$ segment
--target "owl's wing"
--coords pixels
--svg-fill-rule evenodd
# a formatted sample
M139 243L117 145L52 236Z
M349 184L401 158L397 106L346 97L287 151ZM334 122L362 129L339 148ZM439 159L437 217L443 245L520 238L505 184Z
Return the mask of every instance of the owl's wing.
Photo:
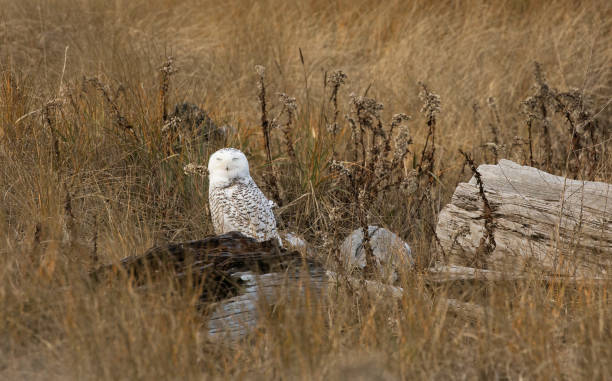
M279 236L276 230L276 222L268 200L257 186L251 179L250 181L238 182L229 187L217 189L211 196L211 213L215 227L215 231L219 234L231 231L239 231L258 240L264 240Z
M223 234L232 231L239 231L250 236L250 232L244 228L250 223L248 217L240 207L237 202L238 197L235 186L230 187L216 188L209 194L210 208L214 229L216 234Z
M278 204L275 201L267 199L268 204L270 209L273 209L278 208Z
M278 237L275 218L272 210L271 201L267 199L252 179L238 187L237 192L241 196L237 198L243 203L243 210L249 211L248 215L249 221L249 225L252 235L259 240L265 240Z

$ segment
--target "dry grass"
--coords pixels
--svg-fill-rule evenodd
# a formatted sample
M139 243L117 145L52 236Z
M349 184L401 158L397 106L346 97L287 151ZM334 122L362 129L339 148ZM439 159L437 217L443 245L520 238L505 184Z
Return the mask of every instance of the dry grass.
M612 6L609 1L464 1L371 2L367 1L256 2L160 1L0 1L0 307L0 379L128 379L273 378L335 379L460 378L607 379L612 373L612 305L607 285L544 283L539 276L507 284L455 283L443 286L428 286L420 273L408 274L399 282L409 292L400 300L380 300L343 287L330 297L328 308L303 309L288 303L262 321L263 330L238 343L221 343L207 339L205 318L195 310L196 294L171 282L149 291L134 290L125 278L103 287L92 287L86 276L91 267L140 252L161 241L201 238L213 231L206 213L207 183L182 173L185 163L206 162L209 154L225 143L246 150L257 182L267 184L268 173L276 173L283 202L281 224L306 236L324 257L333 254L333 243L359 225L347 188L330 167L332 158L352 162L351 128L344 115L349 113L349 94L366 95L384 103L383 121L402 111L413 118L407 125L412 139L404 173L409 184L372 201L367 220L386 225L412 243L420 269L429 265L437 256L431 230L439 209L448 201L457 182L470 178L458 149L470 152L477 164L503 158L541 165L555 173L612 183L611 127L612 67ZM531 140L521 102L538 92L533 61L541 63L549 86L585 99L577 110L588 110L598 123L593 134L582 138L578 152L565 114L533 115ZM238 131L225 142L202 144L201 140L174 142L162 131L169 111L160 106L184 101L198 103L220 124L229 123ZM255 65L265 65L269 121L281 127L271 131L271 165L264 147ZM484 318L469 322L449 312L440 300L448 295L490 307ZM442 98L432 148L418 80ZM349 77L337 92L337 109L326 77L339 68ZM295 97L299 108L288 117L276 93ZM168 55L174 56L178 71L165 79L159 73Z

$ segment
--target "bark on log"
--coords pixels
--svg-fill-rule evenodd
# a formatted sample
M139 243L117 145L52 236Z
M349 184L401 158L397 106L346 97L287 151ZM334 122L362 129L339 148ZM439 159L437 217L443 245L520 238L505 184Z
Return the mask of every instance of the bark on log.
M260 313L268 307L283 303L288 296L307 293L318 301L327 288L327 276L322 266L314 260L305 258L298 252L287 250L278 246L276 240L258 242L237 232L231 232L226 234L210 237L200 240L176 243L153 247L143 254L126 258L117 264L101 266L90 274L93 279L100 282L113 277L115 273L122 272L127 274L140 289L154 285L158 279L170 276L185 283L187 287L197 287L201 289L199 306L209 314L209 333L213 336L239 338L248 333L257 323Z
M460 183L453 194L451 203L440 212L436 233L446 256L447 264L475 267L484 262L483 268L505 272L519 273L529 269L541 270L553 274L588 277L609 277L612 263L612 185L600 182L579 181L553 175L531 167L523 166L507 160L501 160L498 165L482 165L477 167L482 179L485 195L492 210L493 232L496 247L489 253L480 249L485 226L483 203L475 177L468 183Z

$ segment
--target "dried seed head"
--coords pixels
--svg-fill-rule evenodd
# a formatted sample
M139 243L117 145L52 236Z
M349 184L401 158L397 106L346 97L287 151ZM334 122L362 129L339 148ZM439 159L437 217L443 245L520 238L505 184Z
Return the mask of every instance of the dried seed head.
M378 103L375 99L362 96L357 96L353 93L350 95L351 99L351 104L358 110L363 110L367 114L371 116L376 118L380 118L380 111L384 110L384 106L382 103Z
M208 172L207 167L203 165L193 164L195 163L186 164L183 168L185 174L187 175L198 174L202 176L206 176Z
M335 204L328 209L328 214L330 221L334 222L332 223L338 223L340 220L340 216L339 209Z
M397 126L401 124L403 122L409 121L411 118L411 117L403 113L401 113L393 115L391 123L395 126Z
M175 67L174 63L174 59L172 56L168 56L166 61L163 66L159 69L163 74L170 75L175 73L179 70Z
M256 73L261 77L264 77L265 75L265 70L266 70L264 66L260 65L256 65L255 68Z
M333 160L330 166L331 169L340 173L348 177L351 173L347 166L342 162L334 160Z
M347 76L343 71L339 70L337 70L332 73L327 79L327 83L332 86L334 87L338 87L343 84L344 84L347 78Z
M296 98L286 95L288 94L282 93L278 93L279 99L280 102L291 112L295 112L297 109L297 105Z
M415 170L411 170L406 174L402 180L401 185L406 193L411 194L415 192L417 190L418 186L418 178L417 171Z
M494 108L496 107L496 102L494 97L491 96L487 98L487 103L489 107Z
M394 155L394 160L397 161L402 159L406 155L408 151L408 147L411 143L411 140L408 128L404 126L401 128L396 140Z
M421 82L422 89L419 95L420 98L423 102L423 106L421 112L426 114L430 118L432 118L441 111L441 99L439 95L429 91L425 85Z
M162 127L161 132L165 133L171 131L176 131L182 121L181 117L174 116Z
M281 127L281 125L275 117L274 119L270 120L269 123L269 128L272 129L276 129L280 127Z

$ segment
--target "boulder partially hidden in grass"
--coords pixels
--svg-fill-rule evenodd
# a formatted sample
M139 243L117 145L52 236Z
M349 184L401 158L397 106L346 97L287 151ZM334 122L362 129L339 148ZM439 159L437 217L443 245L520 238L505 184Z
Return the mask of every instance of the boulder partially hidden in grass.
M394 233L384 228L370 225L368 230L371 245L376 262L377 267L379 268L384 279L394 279L397 275L397 271L400 267L404 268L413 266L413 260L410 246ZM363 239L363 232L361 227L353 231L343 242L340 249L341 256L344 263L349 271L359 268L363 269L366 265L365 250Z
M169 115L168 122L163 128L164 133L176 135L181 143L186 143L193 140L216 141L222 141L226 139L231 135L233 128L226 125L219 127L209 116L205 111L193 103L183 102L175 105L174 111Z
M280 235L283 246L297 250L301 252L307 252L309 246L308 242L296 233L289 231L285 232L281 232Z
M507 160L500 160L499 165L482 165L477 168L482 184L482 193L476 175L467 183L460 183L453 194L452 201L440 213L436 233L450 264L515 273L531 269L559 275L591 277L609 277L612 264L612 184L574 180L550 174L532 167L523 166Z

